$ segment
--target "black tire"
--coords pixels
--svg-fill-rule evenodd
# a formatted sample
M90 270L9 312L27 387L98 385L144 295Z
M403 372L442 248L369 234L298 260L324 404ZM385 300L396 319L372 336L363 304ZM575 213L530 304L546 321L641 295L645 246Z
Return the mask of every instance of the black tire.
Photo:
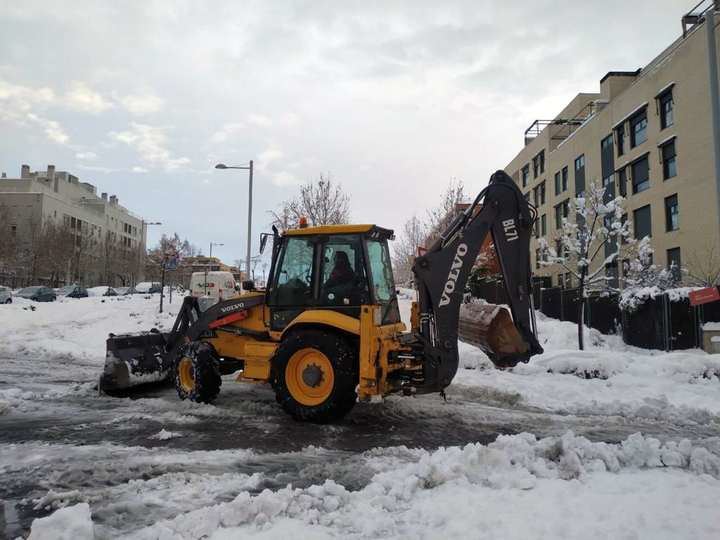
M343 418L355 405L357 398L356 390L359 372L357 347L344 337L331 331L308 329L294 331L282 341L273 359L273 368L272 385L275 392L277 401L287 413L297 420L318 423L329 423ZM327 398L321 403L312 406L301 403L290 392L286 379L286 367L295 353L308 348L314 349L325 355L332 366L334 383Z
M182 349L177 358L175 369L175 386L180 398L202 403L212 403L217 397L220 391L221 381L218 356L212 345L203 341L191 343Z

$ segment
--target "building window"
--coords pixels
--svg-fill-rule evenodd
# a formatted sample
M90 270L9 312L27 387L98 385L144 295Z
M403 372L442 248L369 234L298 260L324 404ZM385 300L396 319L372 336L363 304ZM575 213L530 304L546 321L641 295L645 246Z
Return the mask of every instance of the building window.
M529 165L526 164L522 169L521 171L522 185L523 188L527 186L529 174Z
M679 210L677 193L665 198L665 209L666 227L666 231L675 231L679 229Z
M567 190L568 188L568 168L566 165L562 170L562 190L563 192Z
M546 201L546 185L544 180L539 186L539 199L540 205L544 205Z
M629 121L630 127L630 143L632 149L647 140L647 113L646 109L644 109L632 116Z
M652 235L651 212L651 208L650 204L634 210L634 233L636 239L641 239L646 236L651 237Z
M543 214L540 219L540 226L541 236L545 237L547 234L547 229L546 214Z
M663 178L666 180L675 177L677 174L676 161L675 138L665 143L660 147L661 159L663 166Z
M562 224L563 218L567 218L569 214L569 199L567 199L554 207L555 211L555 223L556 229L560 230L562 228Z
M631 168L633 192L634 194L649 189L650 185L648 156L646 155L632 163Z
M544 174L545 160L544 150L535 155L532 160L533 168L533 177L537 178L539 174Z
M672 272L675 279L679 281L681 277L681 255L680 248L676 247L667 250L667 268Z
M617 179L619 194L624 197L627 195L627 181L626 168L622 167L616 171Z
M540 253L540 249L536 249L535 252L535 268L538 269L540 268L540 259L541 261Z
M672 87L671 87L658 96L657 101L660 117L661 130L674 125L674 103L672 91Z
M584 193L585 189L585 160L584 153L576 158L574 162L575 172L575 197L580 196Z
M561 172L559 171L555 173L554 178L555 191L555 195L559 195L561 192Z
M604 201L605 203L609 202L614 199L615 195L614 175L610 173L610 175L602 179L602 183L605 190L603 196Z
M624 122L615 127L615 134L617 142L617 152L618 156L622 156L624 154L625 132L625 126Z
M539 186L537 186L533 188L533 203L535 207L537 207L539 203L539 198L538 194L539 190Z

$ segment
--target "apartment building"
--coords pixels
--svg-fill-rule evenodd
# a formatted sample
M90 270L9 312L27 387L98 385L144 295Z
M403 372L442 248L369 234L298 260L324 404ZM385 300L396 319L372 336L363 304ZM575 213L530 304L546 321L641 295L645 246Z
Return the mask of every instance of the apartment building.
M525 146L505 168L538 211L538 220L531 255L536 274L551 279L554 286L572 286L570 276L557 265L545 266L539 264L537 239L544 238L553 246L564 218L575 219L571 214L571 199L581 194L591 182L601 183L611 194L626 197L625 209L635 238L651 236L654 264L681 267L703 264L720 252L717 199L706 30L703 16L685 16L683 34L645 67L632 71L610 71L601 78L599 92L578 94L554 119L534 121L525 133ZM613 278L623 275L621 261L608 266L605 274Z
M8 230L5 243L12 243L12 253L5 249L0 261L6 272L9 266L16 273L28 265L25 253L37 251L38 239L49 225L68 233L64 238L72 238L67 249L67 274L74 274L61 277L63 281L79 280L89 284L102 278L112 279L116 273L131 274L134 279L141 278L138 274L146 244L146 232L143 220L119 204L118 196L102 193L98 196L96 187L65 171L57 171L53 165L48 165L47 171L30 171L29 165L22 165L20 178L8 178L4 172L0 180L0 205L2 226ZM40 268L36 278L46 278L46 271ZM33 255L34 259L43 258L41 253ZM115 268L107 268L109 263Z

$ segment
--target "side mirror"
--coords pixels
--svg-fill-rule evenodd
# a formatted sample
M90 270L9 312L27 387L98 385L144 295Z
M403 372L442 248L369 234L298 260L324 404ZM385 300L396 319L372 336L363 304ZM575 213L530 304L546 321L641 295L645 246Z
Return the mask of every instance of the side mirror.
M260 242L259 253L263 255L267 241L267 240L270 235L269 233L262 233L260 238Z

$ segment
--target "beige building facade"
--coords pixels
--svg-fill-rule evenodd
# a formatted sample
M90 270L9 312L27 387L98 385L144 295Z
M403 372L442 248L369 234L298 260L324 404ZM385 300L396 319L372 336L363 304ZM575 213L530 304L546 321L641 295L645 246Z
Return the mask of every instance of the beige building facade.
M65 171L56 171L54 165L49 165L46 171L30 171L29 165L22 165L20 177L9 178L4 174L0 181L0 203L2 226L8 229L6 238L13 242L12 250L2 253L0 272L8 270L17 273L27 269L29 258L23 254L30 253L33 259L43 260L45 253L33 253L39 250L50 251L53 246L36 246L47 230L62 231L65 236L56 233L56 238L71 239L59 256L66 258L66 270L54 279L62 281L79 281L89 285L107 281L136 281L142 278L139 274L144 262L146 243L146 228L143 220L119 204L117 196L105 193L97 194L96 187ZM40 265L34 272L37 279L46 282L48 271Z
M713 137L705 21L701 20L644 67L632 72L611 71L601 79L599 93L580 93L552 120L536 120L525 133L525 146L505 168L538 211L537 231L533 240L531 258L537 275L551 278L553 286L572 286L568 275L558 265L546 266L537 263L538 238L544 238L553 246L564 216L572 220L570 201L584 191L591 182L602 183L611 194L625 196L625 207L634 237L651 236L654 264L668 266L672 263L686 268L709 264L720 252L720 233L713 147ZM607 276L623 276L623 264L619 262L606 268Z

